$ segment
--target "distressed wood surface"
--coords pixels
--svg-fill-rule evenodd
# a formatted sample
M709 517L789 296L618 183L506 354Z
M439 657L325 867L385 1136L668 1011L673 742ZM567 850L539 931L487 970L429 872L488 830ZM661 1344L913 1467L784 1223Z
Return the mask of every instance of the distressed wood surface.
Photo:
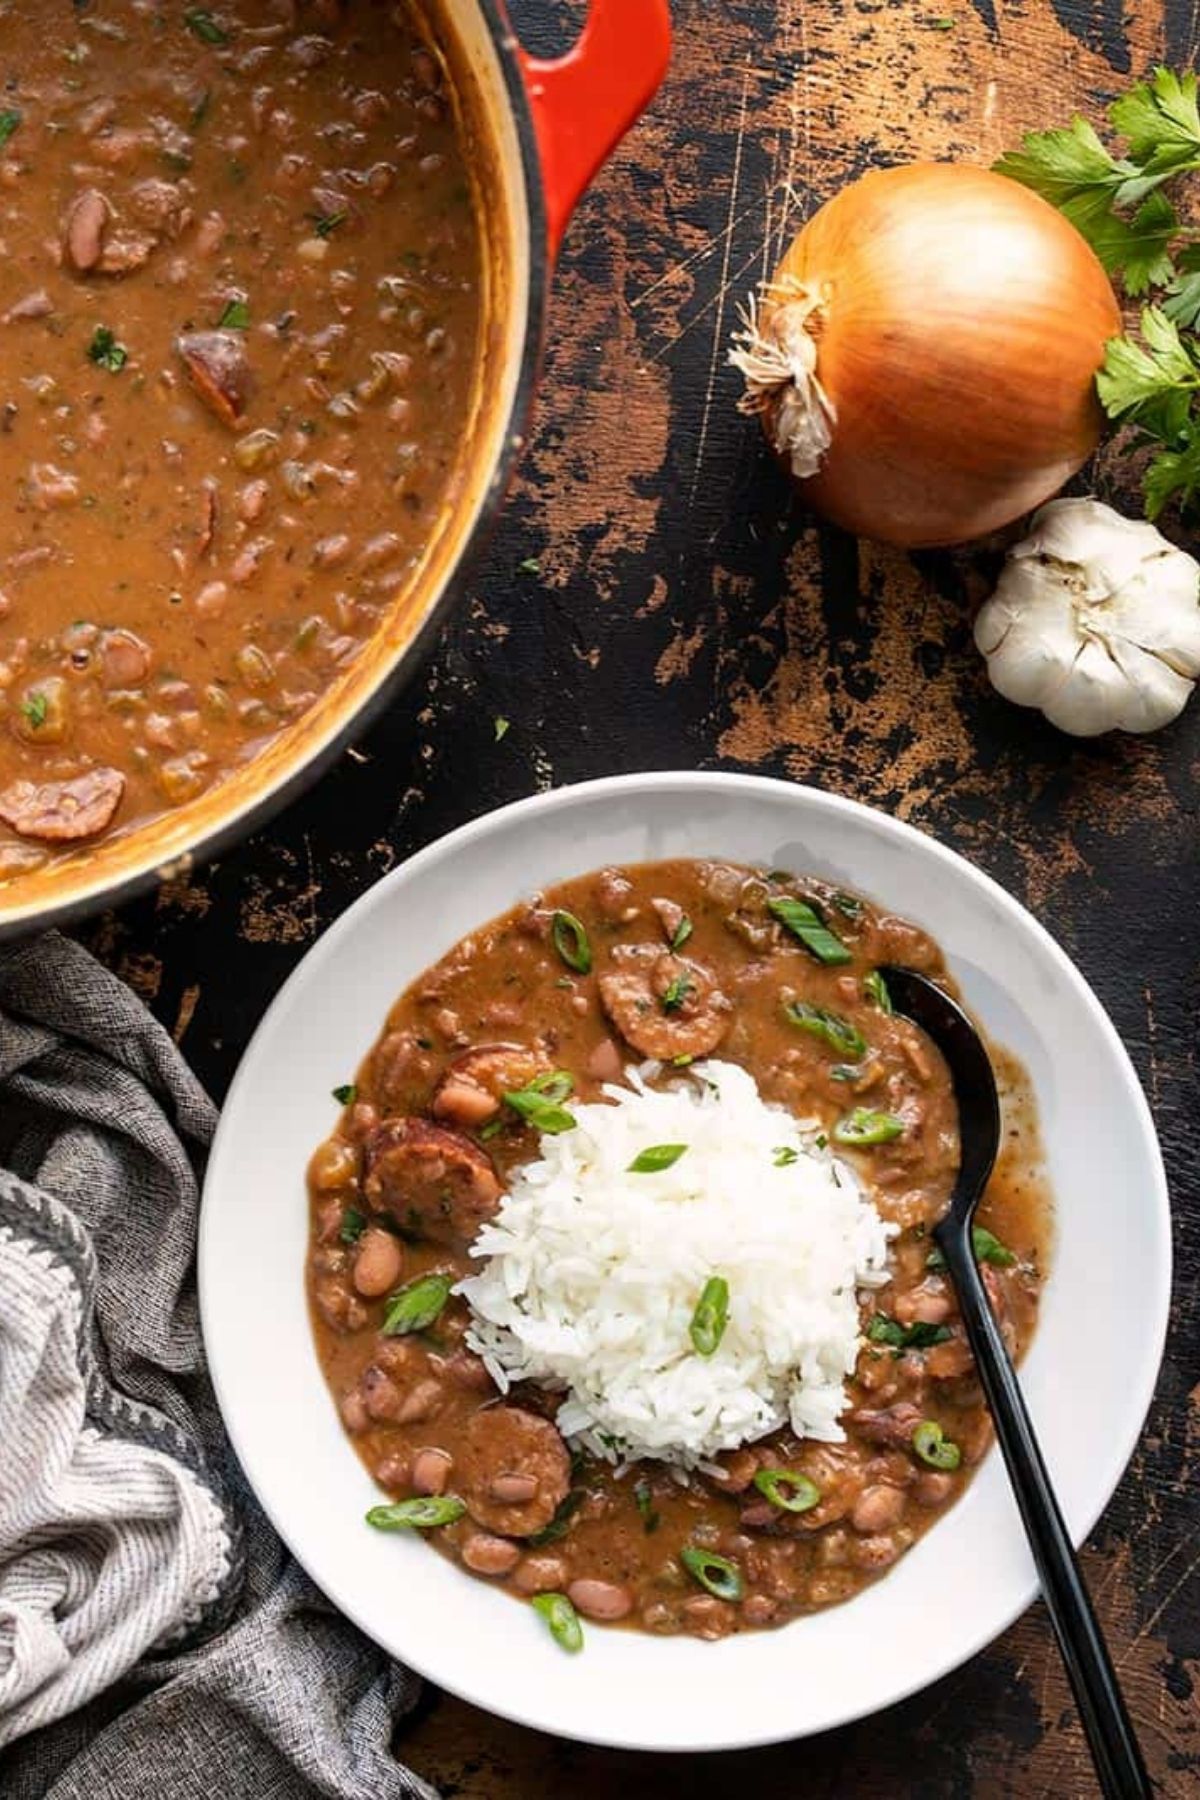
M1194 0L826 1L676 0L677 52L669 87L582 207L563 256L533 443L474 593L387 722L269 832L190 883L100 921L83 934L147 998L219 1096L256 1021L302 953L367 885L421 844L496 804L572 779L653 767L726 766L787 775L866 800L933 832L998 877L1051 928L1098 990L1131 1050L1153 1104L1173 1177L1178 1268L1170 1345L1146 1434L1085 1559L1160 1793L1178 1800L1197 1791L1200 1743L1194 1685L1200 1648L1198 1507L1200 1198L1195 1179L1200 702L1174 728L1149 740L1078 745L992 695L970 637L970 614L996 564L995 552L911 557L858 544L816 525L794 501L752 428L733 411L739 383L724 361L737 303L769 268L797 220L866 166L920 156L989 161L1024 130L1090 111L1156 59L1190 65L1200 29ZM669 1763L554 1743L432 1694L401 1752L449 1795L474 1800L722 1795L732 1789L829 1797L1051 1796L1063 1800L1094 1793L1083 1742L1040 1607L968 1666L890 1713L799 1747ZM1093 474L1097 492L1133 507L1131 474L1110 455ZM531 0L513 14L540 29L547 7ZM1132 1329L1120 1316L1096 1321L1096 1330ZM876 1645L871 1654L904 1658L904 1645Z

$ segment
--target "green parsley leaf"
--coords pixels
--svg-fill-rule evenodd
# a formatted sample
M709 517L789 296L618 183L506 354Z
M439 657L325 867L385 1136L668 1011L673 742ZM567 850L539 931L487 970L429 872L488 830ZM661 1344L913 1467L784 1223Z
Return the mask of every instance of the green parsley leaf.
M125 366L128 360L128 350L117 341L112 331L102 326L96 329L87 353L89 360L98 366L114 373L120 372Z
M510 721L501 715L494 718L494 734L495 742L499 743L505 736L510 728Z
M232 299L227 304L218 322L218 329L245 330L250 327L250 315L248 303L241 299Z
M664 1013L671 1013L680 1010L691 995L697 991L696 984L686 976L681 974L672 978L662 996L660 1004Z
M972 1247L976 1261L1008 1268L1017 1262L1016 1255L985 1227L973 1226L972 1231ZM934 1246L927 1255L926 1268L933 1271L944 1269L947 1265L945 1256L939 1247Z
M927 1348L950 1339L952 1334L947 1327L918 1321L907 1326L882 1313L876 1313L871 1317L866 1330L866 1337L873 1343L886 1345L898 1351Z
M356 1243L366 1229L367 1221L366 1216L356 1208L347 1206L343 1212L339 1233L340 1240L346 1244Z
M653 1507L652 1491L648 1481L641 1479L634 1483L633 1493L638 1512L642 1520L644 1529L647 1535L652 1534L657 1529L660 1522L660 1513Z
M355 1084L346 1084L333 1088L332 1097L343 1107L353 1104L357 1097L357 1088Z
M8 109L0 112L0 149L3 149L19 127L22 122L22 115L18 110Z
M1192 507L1200 498L1200 437L1195 437L1181 451L1161 450L1150 460L1143 477L1143 489L1147 517L1152 521L1156 520L1171 501L1177 500L1184 509Z
M1187 432L1194 393L1200 385L1200 366L1184 341L1176 324L1158 307L1145 307L1140 320L1144 347L1127 336L1110 340L1106 348L1105 361L1096 378L1097 391L1105 410L1111 418L1139 425L1150 436L1172 446Z
M662 1172L674 1166L686 1152L687 1144L663 1144L649 1147L637 1155L628 1167L628 1172L645 1173L653 1173Z
M40 729L45 723L48 713L48 702L45 694L39 690L34 690L21 704L20 710L30 725L34 730Z
M1197 77L1195 73L1179 75L1163 66L1155 69L1148 81L1139 83L1109 106L1109 117L1115 129L1128 140L1129 155L1149 174L1172 174L1200 167L1200 114L1197 103Z
M184 12L184 22L190 32L201 41L212 46L225 46L231 42L231 36L214 18L207 9L191 8Z

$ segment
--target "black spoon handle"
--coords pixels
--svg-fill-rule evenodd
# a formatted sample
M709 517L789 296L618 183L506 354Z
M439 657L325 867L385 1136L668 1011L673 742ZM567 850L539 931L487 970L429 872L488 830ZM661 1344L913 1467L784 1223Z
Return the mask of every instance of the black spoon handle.
M971 1247L969 1231L946 1221L936 1233L955 1285L968 1338L1037 1567L1042 1590L1106 1800L1142 1800L1153 1793L1130 1718L1063 1521L1013 1367L996 1324Z

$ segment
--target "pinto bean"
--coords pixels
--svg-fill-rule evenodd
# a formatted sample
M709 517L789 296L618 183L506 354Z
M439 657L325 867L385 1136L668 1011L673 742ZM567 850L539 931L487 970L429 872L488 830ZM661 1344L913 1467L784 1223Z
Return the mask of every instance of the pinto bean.
M343 1424L347 1431L357 1436L368 1429L370 1421L361 1393L358 1389L351 1389L341 1400L339 1409Z
M323 1319L335 1333L342 1335L358 1330L366 1323L366 1309L350 1290L341 1276L322 1277L314 1285L313 1292L314 1302Z
M526 1537L546 1527L567 1493L570 1479L570 1461L565 1444L553 1423L515 1406L496 1406L474 1414L467 1425L464 1444L458 1459L459 1489L475 1522L484 1528L513 1537ZM535 1493L523 1501L502 1501L495 1496L494 1485L499 1477L516 1472L531 1477L535 1483Z
M868 1573L880 1572L896 1561L905 1545L896 1535L886 1533L862 1537L853 1543L850 1554L851 1561L856 1568Z
M952 1474L936 1471L925 1471L918 1476L912 1489L915 1501L925 1508L936 1508L941 1506L955 1490L955 1482Z
M681 1608L681 1619L687 1631L706 1640L713 1641L729 1634L735 1624L734 1609L727 1603L713 1596L699 1595L687 1600Z
M468 1391L488 1393L492 1388L493 1382L482 1359L470 1351L460 1349L448 1358L444 1366L445 1374L455 1385Z
M650 903L652 909L660 920L667 944L672 945L683 923L685 916L683 909L676 901L668 898L653 898Z
M900 1402L892 1407L876 1411L861 1408L845 1414L846 1421L854 1426L860 1436L870 1443L891 1447L906 1448L911 1444L912 1432L921 1421L922 1415L920 1409L910 1402Z
M553 1556L525 1555L514 1572L514 1584L522 1593L531 1594L561 1590L567 1579L567 1568L563 1559Z
M900 1489L883 1484L866 1488L855 1503L850 1515L852 1527L862 1535L870 1536L887 1531L899 1523L905 1508L905 1496Z
M115 815L125 789L125 777L115 769L99 767L74 777L41 783L19 778L0 792L0 821L21 837L49 843L74 841L93 836L106 829Z
M668 1061L678 1056L703 1057L715 1050L724 1037L731 1021L731 1005L709 974L694 962L662 951L657 945L618 946L613 950L611 970L599 978L600 1002L622 1037L642 1056Z
M381 1228L371 1228L365 1232L359 1242L353 1274L354 1285L359 1294L368 1298L377 1298L394 1286L399 1279L403 1266L403 1249L398 1239L391 1233Z
M577 1578L567 1587L567 1596L578 1612L591 1619L603 1622L614 1622L627 1616L633 1607L633 1597L627 1588L618 1584L594 1578Z
M399 1423L421 1423L433 1417L441 1408L444 1398L442 1386L437 1379L429 1378L417 1383L401 1402L395 1416Z
M93 187L78 194L68 209L64 223L64 248L68 262L78 273L85 274L91 272L99 262L103 248L105 231L112 211L105 196Z
M952 1300L940 1279L934 1278L896 1296L892 1306L892 1314L903 1326L919 1322L936 1325L944 1323L951 1315L954 1309Z
M497 1212L502 1187L487 1153L459 1134L416 1118L388 1118L367 1138L364 1148L366 1161L365 1196L377 1210L390 1212L402 1226L433 1242L458 1248L470 1245L480 1227Z
M491 1498L505 1505L520 1504L533 1499L537 1493L538 1484L535 1476L513 1473L506 1473L498 1476L492 1481L489 1490Z
M741 1608L742 1617L746 1624L753 1627L760 1627L772 1623L778 1615L778 1602L764 1594L750 1594L743 1602Z
M394 1379L375 1363L365 1369L360 1378L359 1389L365 1409L369 1417L376 1422L399 1421L401 1408L405 1401L405 1397L400 1387Z
M586 1065L588 1074L595 1079L604 1082L617 1083L621 1081L624 1071L624 1059L616 1042L611 1037L606 1037L590 1052Z
M465 1565L475 1573L492 1576L503 1576L513 1571L521 1556L520 1548L516 1543L498 1536L480 1532L468 1537L462 1544L460 1554Z
M435 1448L426 1448L417 1452L412 1463L411 1476L412 1486L419 1495L439 1495L445 1492L453 1466L453 1459L446 1451Z
M102 633L99 642L102 679L106 687L122 689L136 688L145 681L150 669L151 657L149 646L133 632L125 629L114 629Z

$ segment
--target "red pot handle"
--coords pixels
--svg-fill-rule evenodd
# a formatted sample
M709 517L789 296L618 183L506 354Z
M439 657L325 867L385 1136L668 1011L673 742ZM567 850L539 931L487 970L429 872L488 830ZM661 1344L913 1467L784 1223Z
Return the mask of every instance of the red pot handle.
M662 81L668 65L671 40L668 0L591 0L583 31L572 49L558 60L545 60L518 50L541 157L550 254L556 256L572 210L602 163L649 102Z

